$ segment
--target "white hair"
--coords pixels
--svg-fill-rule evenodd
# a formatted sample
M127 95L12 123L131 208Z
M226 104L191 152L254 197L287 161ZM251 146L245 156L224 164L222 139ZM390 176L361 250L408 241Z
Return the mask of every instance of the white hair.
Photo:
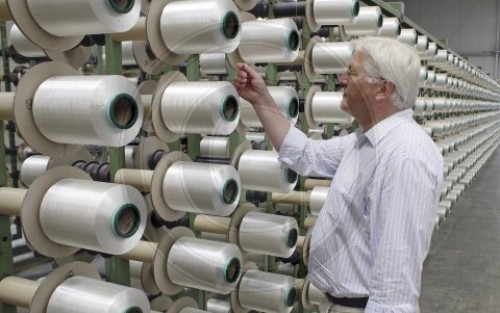
M395 39L380 37L373 37L367 36L354 40L351 44L354 51L363 51L370 57L364 63L364 67L366 71L368 79L368 83L375 83L384 80L394 83L395 91L391 96L391 100L393 104L400 109L412 108L418 95L419 87L418 87L420 67L420 58L414 48Z

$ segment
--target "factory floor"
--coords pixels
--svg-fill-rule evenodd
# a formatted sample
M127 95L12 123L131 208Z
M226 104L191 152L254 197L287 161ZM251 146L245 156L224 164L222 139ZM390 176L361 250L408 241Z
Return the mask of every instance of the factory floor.
M453 208L451 214L443 225L434 233L429 254L424 264L420 302L421 313L470 313L474 312L489 313L500 313L500 152L497 150L483 167L478 176Z

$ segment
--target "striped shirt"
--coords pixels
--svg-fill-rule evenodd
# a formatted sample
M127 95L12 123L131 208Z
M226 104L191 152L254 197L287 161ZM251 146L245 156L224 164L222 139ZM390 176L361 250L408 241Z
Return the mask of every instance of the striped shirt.
M370 297L364 313L418 312L418 300L420 292L422 266L429 249L443 177L443 159L434 142L412 118L412 110L408 109L393 114L378 123L365 133L359 130L347 136L321 141L310 140L300 131L292 127L280 148L280 161L304 176L334 177L329 192L312 232L309 265L309 277L313 284L324 292L336 297Z

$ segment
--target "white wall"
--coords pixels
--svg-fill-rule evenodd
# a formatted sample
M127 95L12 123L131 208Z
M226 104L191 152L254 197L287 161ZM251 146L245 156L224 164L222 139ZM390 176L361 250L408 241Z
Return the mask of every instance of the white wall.
M405 15L439 39L447 39L449 48L466 58L469 57L470 62L477 66L481 66L484 71L494 77L495 71L495 55L494 53L497 49L498 6L500 5L500 0L402 0L405 4Z

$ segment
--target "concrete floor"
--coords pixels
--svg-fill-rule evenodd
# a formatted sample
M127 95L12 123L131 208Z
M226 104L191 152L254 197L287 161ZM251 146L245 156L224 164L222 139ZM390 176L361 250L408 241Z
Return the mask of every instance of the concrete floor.
M424 265L420 303L421 313L496 313L500 312L500 152L497 150L485 165L476 179L463 195L452 210L451 214L439 230L434 232L430 251Z

